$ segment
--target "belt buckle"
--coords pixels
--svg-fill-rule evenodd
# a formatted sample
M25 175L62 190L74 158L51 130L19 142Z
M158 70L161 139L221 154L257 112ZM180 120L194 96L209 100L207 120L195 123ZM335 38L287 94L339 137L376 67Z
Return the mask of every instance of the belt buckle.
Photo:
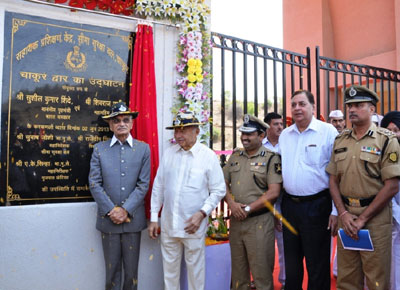
M358 199L352 198L348 198L350 205L350 206L357 207L361 207L360 200Z
M300 198L296 197L291 197L291 199L297 203L300 203Z

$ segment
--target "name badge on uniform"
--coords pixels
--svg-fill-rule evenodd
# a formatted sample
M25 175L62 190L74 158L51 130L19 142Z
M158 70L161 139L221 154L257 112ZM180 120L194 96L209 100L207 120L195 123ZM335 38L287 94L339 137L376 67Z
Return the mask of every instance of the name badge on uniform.
M334 150L334 154L337 154L342 153L347 151L347 147L342 147L344 148L339 148Z
M375 147L363 146L362 145L361 150L362 152L366 152L371 153L377 155L381 155L381 150Z

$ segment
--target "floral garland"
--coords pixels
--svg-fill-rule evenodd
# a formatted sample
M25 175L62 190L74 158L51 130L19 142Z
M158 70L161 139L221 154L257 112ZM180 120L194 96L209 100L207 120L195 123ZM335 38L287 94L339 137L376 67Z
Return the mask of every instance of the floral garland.
M207 143L210 137L209 128L209 124L211 121L209 108L210 106L210 82L211 76L210 72L211 54L211 46L210 34L207 30L206 25L210 12L209 8L202 0L85 0L53 0L57 3L67 3L72 7L77 7L95 10L101 10L116 14L132 15L136 12L137 14L156 18L157 19L168 19L174 22L178 22L183 23L178 44L178 60L176 66L179 76L176 81L178 96L171 110L174 115L180 111L188 111L193 112L200 122L205 123L200 129L200 141Z
M193 112L199 121L205 124L200 129L200 141L207 143L210 137L209 128L209 122L211 121L209 108L210 96L210 82L211 44L210 35L207 31L206 26L207 19L210 13L208 6L204 4L204 0L158 0L154 1L146 0L136 0L136 12L148 16L152 16L156 18L168 18L174 21L179 21L184 23L180 35L178 45L178 58L176 66L179 76L176 81L178 96L172 110L173 115L180 111L188 111Z

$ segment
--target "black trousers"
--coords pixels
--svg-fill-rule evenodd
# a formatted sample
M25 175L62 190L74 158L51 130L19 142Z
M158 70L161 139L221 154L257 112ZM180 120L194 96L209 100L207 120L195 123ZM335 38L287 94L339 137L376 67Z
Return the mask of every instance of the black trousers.
M284 193L281 206L283 215L288 221L297 231L298 235L293 234L284 226L283 231L284 249L286 275L285 290L301 290L302 287L304 271L303 266L303 260L305 256L308 278L308 290L330 290L330 247L331 239L330 230L327 229L330 215L332 208L332 201L329 192L315 200L299 202L294 201Z

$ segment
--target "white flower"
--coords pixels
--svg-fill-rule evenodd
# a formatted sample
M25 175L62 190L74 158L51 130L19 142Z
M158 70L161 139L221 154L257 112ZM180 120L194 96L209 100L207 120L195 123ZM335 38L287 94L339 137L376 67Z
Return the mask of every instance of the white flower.
M145 7L144 11L146 16L147 16L151 15L152 11L152 6L149 5Z
M156 8L155 6L154 13L155 16L160 16L161 14L161 8L162 7L158 6Z
M136 7L136 12L140 14L142 14L144 11L144 6L143 8L142 4L138 4Z
M169 5L170 4L169 0L162 0L162 4L164 9L166 9Z

